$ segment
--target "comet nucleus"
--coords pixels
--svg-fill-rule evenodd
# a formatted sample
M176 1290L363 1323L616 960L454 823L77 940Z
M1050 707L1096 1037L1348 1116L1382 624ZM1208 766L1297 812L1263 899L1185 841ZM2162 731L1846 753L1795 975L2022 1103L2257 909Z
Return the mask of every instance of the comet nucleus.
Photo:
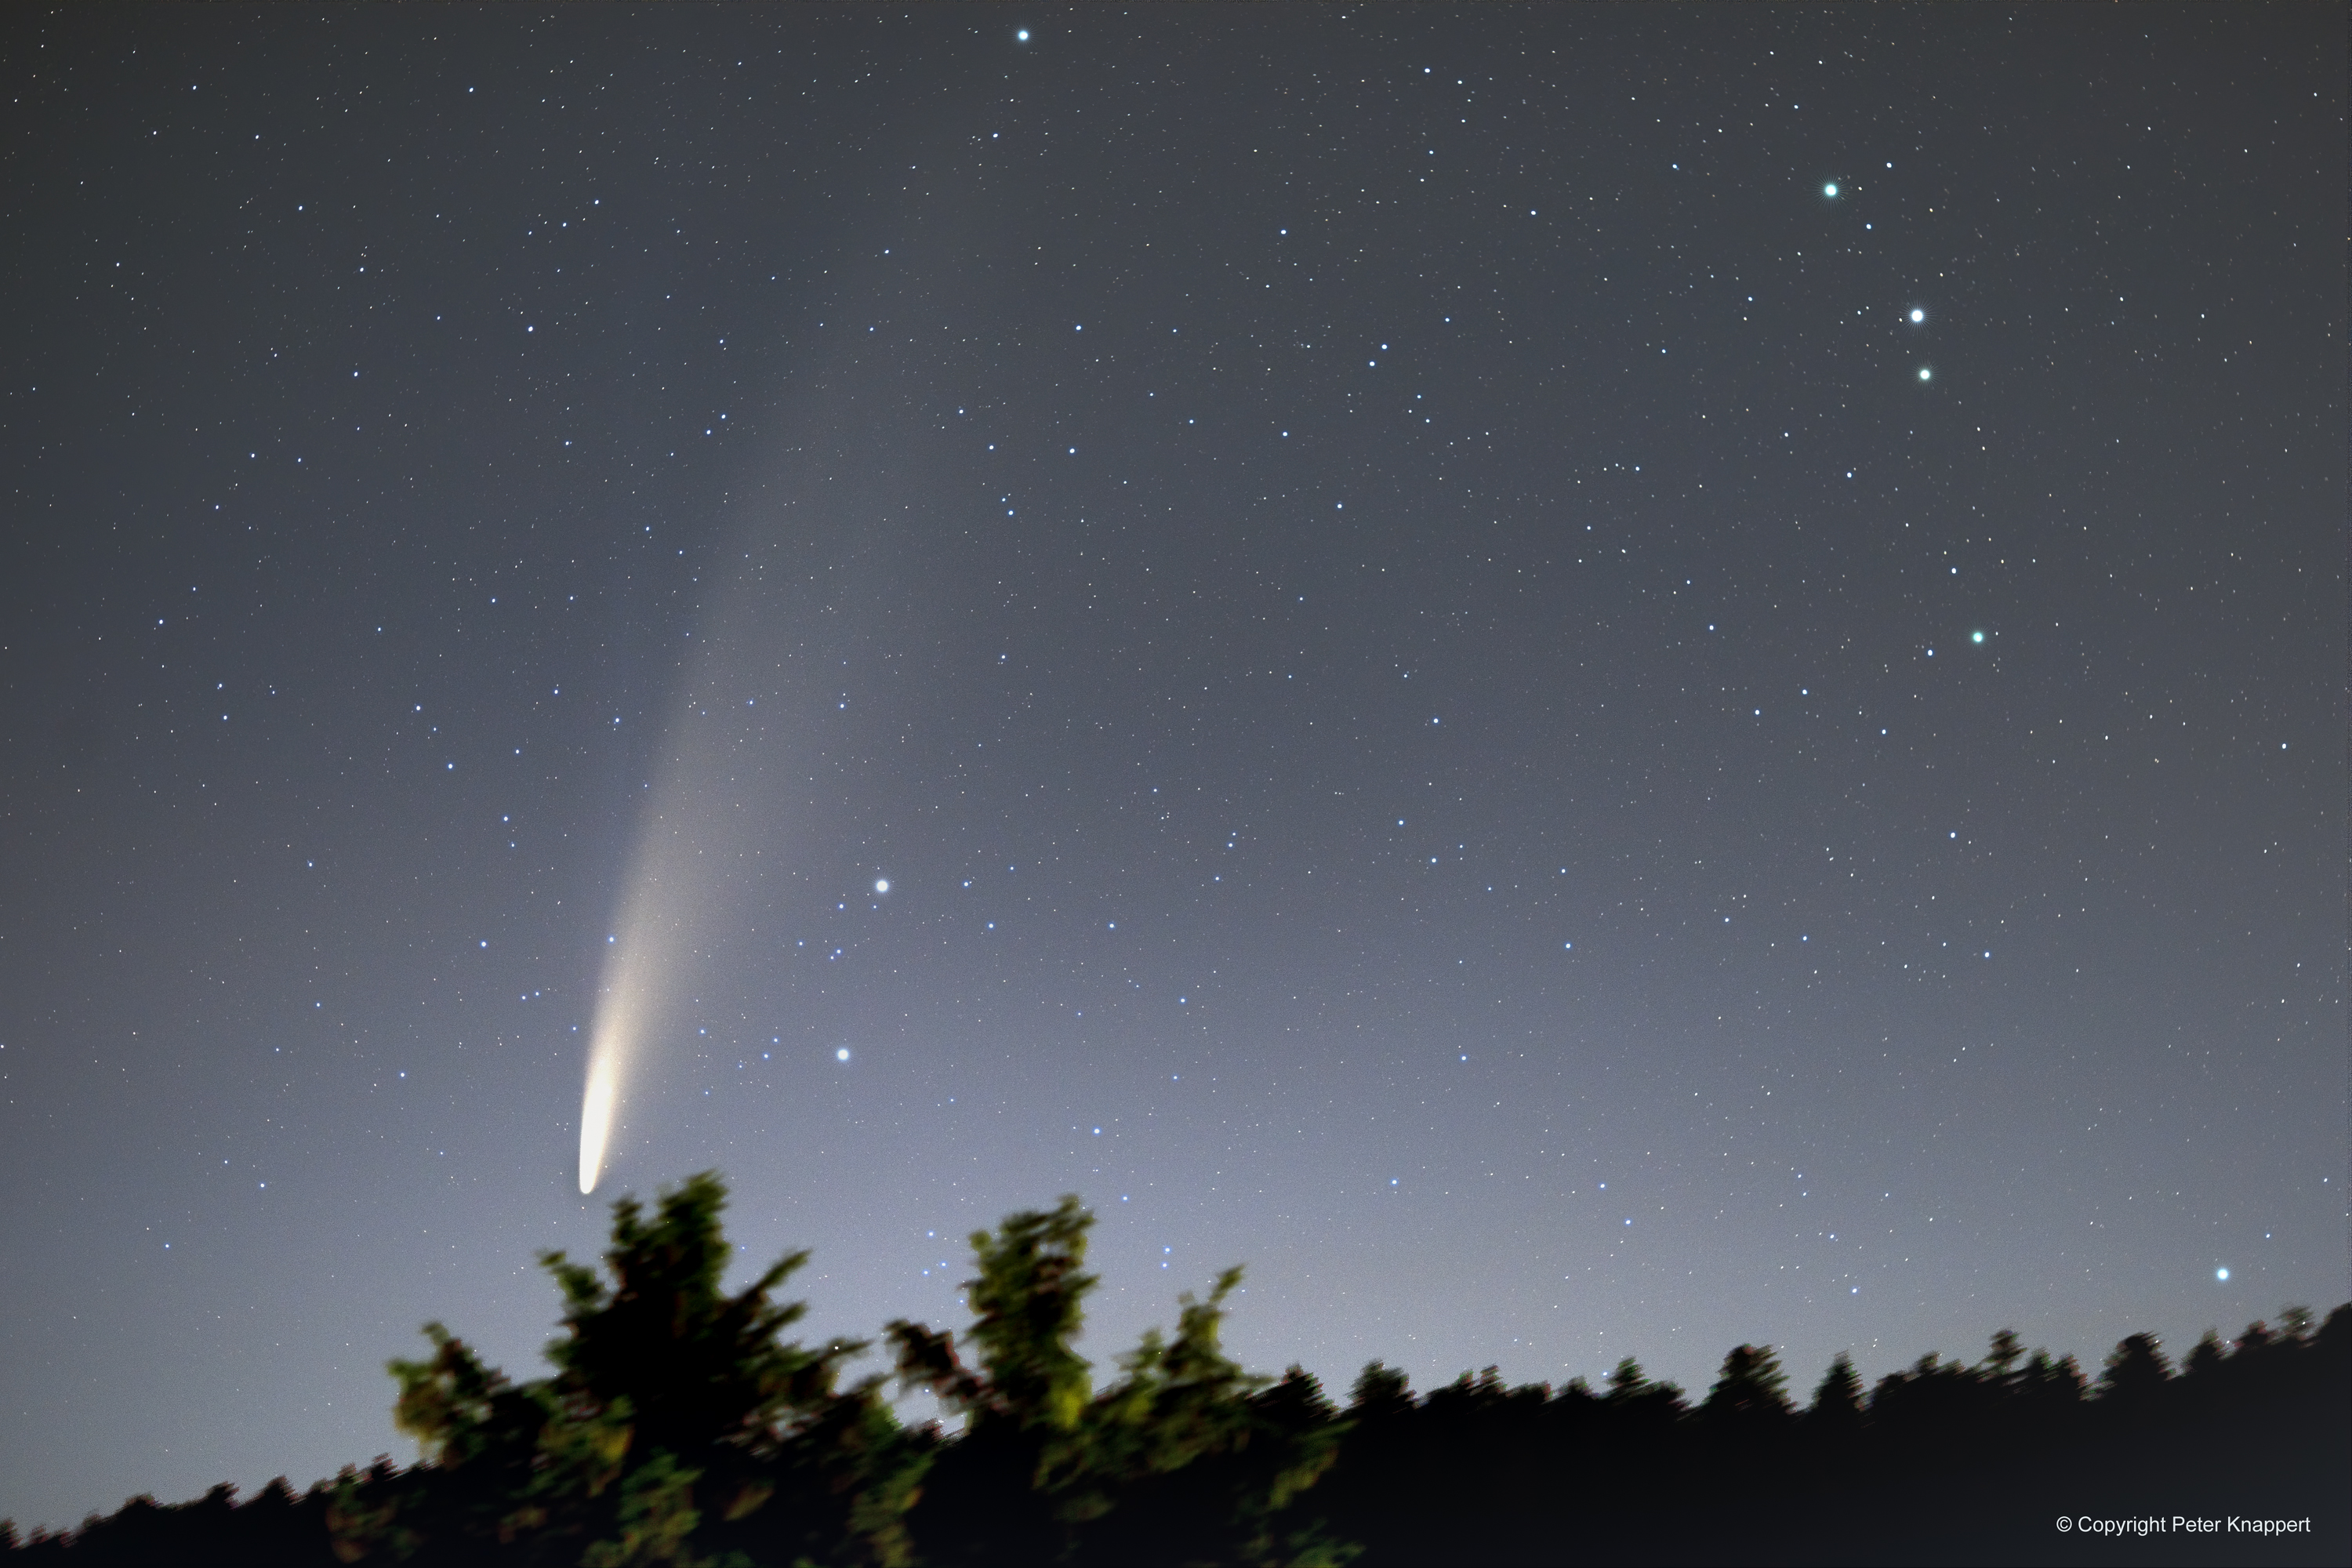
M617 1089L617 1064L607 1055L593 1055L583 1097L580 1148L579 1187L583 1194L593 1192L599 1179L609 1137Z

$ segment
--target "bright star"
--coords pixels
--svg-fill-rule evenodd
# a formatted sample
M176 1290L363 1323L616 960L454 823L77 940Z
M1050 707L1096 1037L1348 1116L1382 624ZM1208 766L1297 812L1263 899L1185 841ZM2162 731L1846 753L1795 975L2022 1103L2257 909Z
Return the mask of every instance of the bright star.
M1908 320L1915 324L1923 322L1925 318L1924 309L1915 308L1910 310Z
M889 889L890 884L887 879L877 879L874 885L874 890L877 893L887 893ZM1980 633L1978 640L1982 640Z
M1922 366L1917 373L1917 378L1923 382L1930 381L1932 374L1930 368Z
M845 1062L850 1059L851 1053L848 1047L843 1047L837 1048L835 1054L836 1061Z
M1025 28L1016 31L1016 41L1024 43L1029 41L1030 36L1029 31Z
M1839 194L1839 188L1835 182L1823 184L1822 193L1825 197L1835 198Z
M1985 640L1985 635L1980 629L1971 633L1971 641L1976 644L1982 644Z

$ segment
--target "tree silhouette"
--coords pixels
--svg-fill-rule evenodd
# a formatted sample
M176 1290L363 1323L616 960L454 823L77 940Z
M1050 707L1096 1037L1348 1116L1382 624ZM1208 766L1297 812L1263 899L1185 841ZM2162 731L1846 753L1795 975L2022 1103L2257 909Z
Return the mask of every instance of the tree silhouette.
M1082 1269L1092 1217L1071 1194L1051 1211L1020 1213L971 1237L979 1274L965 1283L976 1319L965 1338L978 1349L979 1367L966 1366L951 1335L901 1320L887 1325L904 1386L927 1388L969 1425L960 1440L942 1450L911 1527L927 1559L947 1562L1259 1563L1335 1563L1344 1559L1310 1521L1281 1521L1282 1511L1328 1468L1339 1433L1330 1421L1297 1419L1321 1404L1319 1391L1291 1386L1281 1401L1257 1398L1266 1384L1224 1356L1220 1342L1225 1301L1243 1278L1238 1267L1221 1273L1205 1300L1184 1294L1173 1339L1151 1331L1118 1362L1123 1376L1095 1395L1087 1363L1073 1347L1083 1328L1083 1300L1097 1282Z
M753 1553L814 1554L827 1562L908 1562L903 1522L928 1455L893 1419L871 1379L845 1391L836 1387L841 1364L863 1346L840 1340L811 1351L782 1338L806 1309L771 1299L807 1255L791 1254L732 1296L720 1288L730 1253L719 1226L725 1188L708 1172L665 1194L650 1219L634 1198L616 1203L605 1278L554 1251L540 1258L562 1292L564 1333L547 1347L554 1376L515 1385L437 1323L426 1325L432 1357L394 1363L396 1423L419 1442L424 1462L404 1475L350 1477L339 1489L331 1520L343 1560L560 1561L597 1568L761 1560Z
M1730 1423L1775 1426L1786 1420L1790 1412L1786 1394L1786 1376L1770 1347L1742 1343L1727 1353L1717 1380L1702 1406L1703 1413L1717 1425Z
M2099 1382L2100 1399L2127 1404L2149 1400L2170 1379L2170 1369L2156 1338L2142 1331L2124 1337L2107 1357Z
M425 1325L428 1355L394 1363L396 1422L420 1444L419 1463L350 1470L299 1497L281 1479L241 1504L228 1486L170 1507L142 1497L69 1534L22 1540L0 1521L0 1558L73 1568L306 1568L378 1563L786 1568L820 1563L972 1568L1052 1563L1150 1568L1669 1562L2040 1561L2053 1510L2126 1517L2154 1491L2192 1510L2324 1514L2286 1560L2343 1561L2352 1550L2341 1477L2352 1469L2352 1304L2319 1323L2294 1306L2228 1343L2209 1331L2176 1378L2153 1337L2132 1333L2107 1358L2093 1399L2078 1365L2000 1330L1976 1364L1928 1354L1864 1390L1851 1356L1834 1358L1799 1418L1770 1347L1736 1345L1697 1409L1626 1357L1604 1387L1506 1384L1494 1366L1416 1397L1402 1370L1369 1363L1342 1411L1296 1365L1276 1383L1246 1373L1222 1346L1238 1268L1182 1297L1172 1333L1147 1332L1102 1386L1080 1352L1091 1217L1074 1197L973 1235L972 1323L955 1335L902 1321L886 1330L902 1386L929 1390L961 1429L902 1426L880 1397L881 1376L846 1381L856 1341L805 1346L788 1338L804 1309L778 1298L804 1257L784 1257L740 1290L725 1290L724 1187L706 1173L644 1205L621 1200L600 1269L544 1254L562 1305L548 1376L512 1381L438 1322ZM1967 1506L1922 1515L1921 1495L1967 1499Z
M1822 1435L1843 1436L1860 1431L1864 1415L1862 1383L1849 1353L1839 1352L1817 1386L1804 1418L1809 1428Z
M978 1376L961 1367L950 1334L934 1334L921 1325L896 1320L885 1331L898 1350L900 1375L908 1384L927 1385L952 1410L971 1419L975 1427L1069 1430L1076 1426L1090 1395L1089 1365L1072 1346L1083 1329L1083 1300L1098 1281L1082 1271L1091 1218L1071 1194L1053 1210L1010 1215L999 1232L975 1231L970 1239L979 1266L978 1277L963 1283L977 1319L966 1336L979 1348L982 1371Z
M1408 1375L1376 1360L1367 1363L1360 1372L1351 1392L1350 1414L1360 1421L1394 1415L1413 1407Z

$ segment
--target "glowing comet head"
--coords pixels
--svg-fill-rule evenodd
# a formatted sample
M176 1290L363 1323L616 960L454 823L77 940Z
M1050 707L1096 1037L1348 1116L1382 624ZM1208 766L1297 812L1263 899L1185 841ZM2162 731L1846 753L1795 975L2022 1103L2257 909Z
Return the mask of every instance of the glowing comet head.
M583 1195L593 1192L599 1180L608 1141L617 1096L618 1072L614 1052L600 1052L592 1058L583 1096L580 1149L579 1184Z
M621 1100L625 1077L638 1051L645 1030L648 989L646 980L646 944L635 936L609 951L606 975L591 1040L581 1115L579 1184L583 1194L593 1191L601 1177Z
M644 1096L659 1089L663 1040L693 1035L679 1009L687 992L721 982L713 965L742 947L753 929L740 917L772 894L764 880L779 824L763 803L774 781L800 766L793 737L777 735L749 701L723 700L787 661L791 647L757 551L745 550L743 572L725 586L700 633L665 729L665 756L640 800L635 837L618 881L601 960L580 1105L578 1184L583 1194L593 1193L618 1158L623 1133L635 1134ZM878 866L866 872L877 897L889 889Z

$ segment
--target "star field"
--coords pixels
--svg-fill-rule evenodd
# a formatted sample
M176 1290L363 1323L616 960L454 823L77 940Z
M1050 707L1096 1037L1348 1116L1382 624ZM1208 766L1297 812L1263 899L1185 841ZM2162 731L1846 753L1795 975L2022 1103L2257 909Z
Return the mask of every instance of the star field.
M1344 1386L1374 1356L1429 1384L1493 1363L1512 1381L1600 1380L1621 1357L1702 1387L1730 1344L1771 1342L1801 1383L1846 1349L1867 1378L2004 1327L2092 1363L2126 1331L2165 1339L2344 1298L2344 18L2329 9L1987 12L1220 10L154 14L132 30L69 12L8 22L8 336L0 604L0 1511L26 1525L408 1452L382 1368L436 1317L515 1372L531 1365L558 1306L532 1255L597 1247L610 1197L719 1168L747 1266L808 1246L812 1331L869 1334L892 1316L957 1324L965 1233L1075 1190L1095 1209L1098 1355L1238 1260L1234 1353ZM596 1194L572 1184L587 1039L632 886L659 878L662 985Z

